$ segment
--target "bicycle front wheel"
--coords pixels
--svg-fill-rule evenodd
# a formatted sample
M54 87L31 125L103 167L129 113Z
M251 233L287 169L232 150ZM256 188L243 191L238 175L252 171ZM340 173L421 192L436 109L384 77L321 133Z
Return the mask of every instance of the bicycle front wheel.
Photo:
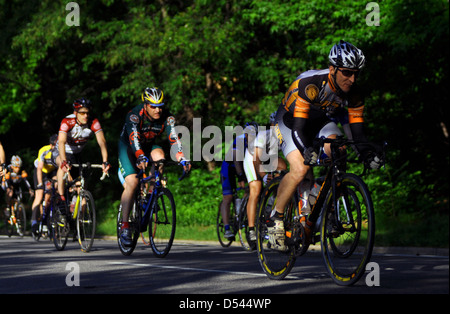
M216 230L219 242L220 243L222 247L229 247L232 243L234 239L229 239L224 236L225 231L225 227L221 211L222 201L219 205L217 217L216 222ZM230 228L233 228L234 224L235 216L235 209L234 200L230 205L229 222Z
M288 251L282 252L272 249L270 244L267 223L269 222L271 211L275 208L278 189L282 177L277 177L271 181L267 187L263 192L263 198L259 207L256 224L257 240L257 255L261 266L263 270L269 278L279 280L286 277L294 266L296 258L294 246L289 245ZM285 228L289 226L292 215L293 202L290 202L285 210L285 218L284 222ZM289 232L287 228L285 232Z
M345 174L340 185L336 190L336 194L334 198L332 191L328 194L327 200L323 214L321 229L321 244L324 261L328 272L334 281L339 285L351 285L358 281L365 272L365 268L371 257L374 242L375 230L375 221L373 205L369 191L366 185L361 178L353 174Z
M119 249L123 255L127 256L131 255L134 250L135 249L140 232L139 231L140 218L136 209L138 207L140 211L139 200L136 200L131 211L129 215L129 219L128 220L130 229L132 236L132 245L129 247L123 245L121 239L120 241L120 236L122 229L123 216L122 215L122 205L119 205L119 208L117 218L117 240Z
M152 250L155 256L160 257L165 257L170 251L175 236L176 226L176 213L175 202L172 193L167 188L162 188L157 194L155 199L152 205L152 209L150 214L149 229L149 237Z
M77 224L78 240L80 245L83 252L88 252L91 250L94 240L96 228L96 216L94 200L92 194L85 189L79 197Z
M61 208L64 212L62 214L60 210L56 201L52 199L50 223L51 227L51 238L57 250L60 251L64 250L65 246L66 246L70 229L69 223L66 216L67 208ZM68 206L64 202L64 207Z

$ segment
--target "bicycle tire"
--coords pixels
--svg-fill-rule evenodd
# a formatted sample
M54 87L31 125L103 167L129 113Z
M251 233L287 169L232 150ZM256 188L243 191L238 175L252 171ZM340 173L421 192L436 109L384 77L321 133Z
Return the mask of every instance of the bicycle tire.
M129 225L132 235L132 246L128 247L122 245L120 238L122 223L122 205L119 205L119 208L117 218L117 240L119 249L124 256L128 256L132 254L137 244L137 241L140 233L139 230L140 219L138 214L136 210L137 207L140 208L138 204L139 204L139 200L136 200L131 211L129 215Z
M9 217L5 217L5 227L7 236L10 237L13 235L15 228L15 224L13 220L12 222L11 212L13 209L12 207L9 212Z
M169 189L163 188L158 191L155 198L152 203L152 207L150 215L149 228L149 238L152 250L155 256L161 258L165 257L169 252L172 246L174 240L176 229L176 211L175 202L172 194Z
M281 176L272 180L264 190L262 200L259 207L256 224L257 242L257 254L260 265L267 276L271 279L280 280L286 277L292 269L295 263L296 257L294 248L290 246L287 252L282 252L272 249L268 240L269 240L267 223L269 219L271 211L275 208L276 200L276 195L282 178ZM288 226L287 222L293 218L288 209L285 213L285 227ZM288 206L293 206L292 202L289 202Z
M219 242L220 243L222 247L229 247L232 243L235 240L231 239L228 239L224 237L225 227L222 216L221 211L221 206L223 201L221 201L218 208L218 212L216 222L216 230ZM230 206L229 224L232 229L234 225L234 202L232 202Z
M96 229L96 215L94 198L90 192L85 189L80 196L80 202L78 210L77 220L77 227L78 239L82 252L89 252L91 249L94 241Z
M25 235L26 229L26 221L27 221L26 217L26 213L24 205L20 202L18 202L15 208L16 214L15 212L16 222L16 229L19 236L22 237Z
M337 189L336 202L333 201L333 195L331 189L328 194L323 213L321 227L321 244L323 259L328 272L331 277L336 284L344 286L352 285L358 281L366 271L365 267L370 260L373 248L375 233L375 219L373 205L369 190L363 180L359 177L353 174L345 174L340 182L339 188Z
M241 245L243 249L247 251L254 250L256 247L256 243L252 243L249 238L249 228L247 212L247 205L249 196L245 195L241 202L238 219L237 218L238 228L238 232Z
M62 221L61 215L57 206L56 200L52 200L51 211L52 211L51 232L51 238L57 251L63 251L67 243L69 231L70 229L68 220ZM66 202L65 204L66 208L67 206ZM67 207L65 211L67 213Z

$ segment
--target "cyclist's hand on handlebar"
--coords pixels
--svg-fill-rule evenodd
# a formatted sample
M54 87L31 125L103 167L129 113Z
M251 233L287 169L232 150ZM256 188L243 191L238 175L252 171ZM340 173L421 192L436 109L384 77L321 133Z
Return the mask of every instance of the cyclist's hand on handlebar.
M373 143L366 143L368 144L363 144L357 145L358 150L360 150L361 156L364 161L364 162L369 169L375 169L373 170L379 169L383 166L385 162L384 153L384 147L380 145Z
M317 161L319 153L312 147L309 147L305 149L303 153L304 163L306 165L314 165Z
M374 170L379 169L384 165L384 161L382 157L374 153L371 153L366 157L365 161L369 168Z
M183 166L183 170L187 173L189 173L191 169L191 165L189 160L188 160L183 157L182 157L179 162L180 165Z
M102 171L106 173L108 173L109 169L110 171L111 166L109 162L107 161L106 161L102 163Z
M149 160L145 155L140 155L137 159L136 164L139 169L143 170L147 167Z
M64 160L61 164L60 168L65 172L68 172L71 168L71 166L70 161Z

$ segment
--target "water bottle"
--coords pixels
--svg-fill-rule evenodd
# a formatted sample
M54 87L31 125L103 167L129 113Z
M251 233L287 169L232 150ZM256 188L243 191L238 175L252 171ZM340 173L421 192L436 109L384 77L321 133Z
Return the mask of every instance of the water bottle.
M74 211L77 199L77 195L73 195L70 205L70 212L73 213Z
M311 185L310 180L309 180L305 178L300 184L298 187L298 191L300 196L299 205L298 203L299 210L301 215L306 215L310 213L311 209L309 201L310 189Z
M308 200L310 208L312 208L316 201L316 199L319 193L321 186L315 181L311 189L309 194L309 198Z

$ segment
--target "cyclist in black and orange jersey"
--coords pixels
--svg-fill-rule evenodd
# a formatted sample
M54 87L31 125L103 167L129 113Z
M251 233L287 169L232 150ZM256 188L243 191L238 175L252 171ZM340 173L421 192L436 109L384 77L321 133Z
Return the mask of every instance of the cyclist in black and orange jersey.
M279 132L281 148L290 165L290 170L281 181L278 191L276 208L272 211L271 220L268 225L269 239L274 249L286 251L283 221L284 209L299 183L304 179L312 164L317 160L319 152L313 147L313 138L318 137L335 138L342 133L332 119L341 115L343 111L347 109L351 133L355 142L367 142L363 130L363 107L362 94L355 84L358 75L365 63L365 58L361 50L349 43L341 40L338 44L334 45L329 54L329 68L321 70L311 70L300 74L288 89L277 111L276 121ZM383 162L381 155L362 145L357 145L357 150L372 168L379 168ZM329 143L325 148L325 154L330 155Z
M70 171L72 163L81 163L81 153L89 138L95 134L96 139L101 151L102 159L102 168L103 172L108 172L110 165L108 161L108 156L107 145L103 130L98 119L92 117L90 100L83 98L78 98L73 103L73 108L74 112L63 119L60 125L58 136L57 154L59 155L56 160L58 166L57 175L58 193L62 202L60 202L61 208L65 209L65 205L64 186L63 182L65 173ZM61 213L64 214L64 210Z
M11 206L14 198L21 185L25 184L29 192L31 197L33 198L34 192L28 180L28 175L26 170L22 169L22 159L17 155L13 155L11 158L11 164L4 168L6 172L3 178L2 177L1 185L6 194L7 211L10 211Z
M120 240L124 246L130 246L132 243L128 222L129 215L134 201L135 192L138 186L138 179L136 176L139 170L145 170L149 161L148 155L154 162L165 158L163 148L155 144L155 140L165 131L171 146L172 157L178 161L183 167L186 172L190 171L191 166L189 161L185 157L175 127L175 117L168 111L164 101L163 91L158 88L147 88L142 93L142 103L132 109L126 116L124 126L120 136L118 147L119 151L119 162L120 174L124 179L124 189L121 198L123 218L122 230L120 236Z

